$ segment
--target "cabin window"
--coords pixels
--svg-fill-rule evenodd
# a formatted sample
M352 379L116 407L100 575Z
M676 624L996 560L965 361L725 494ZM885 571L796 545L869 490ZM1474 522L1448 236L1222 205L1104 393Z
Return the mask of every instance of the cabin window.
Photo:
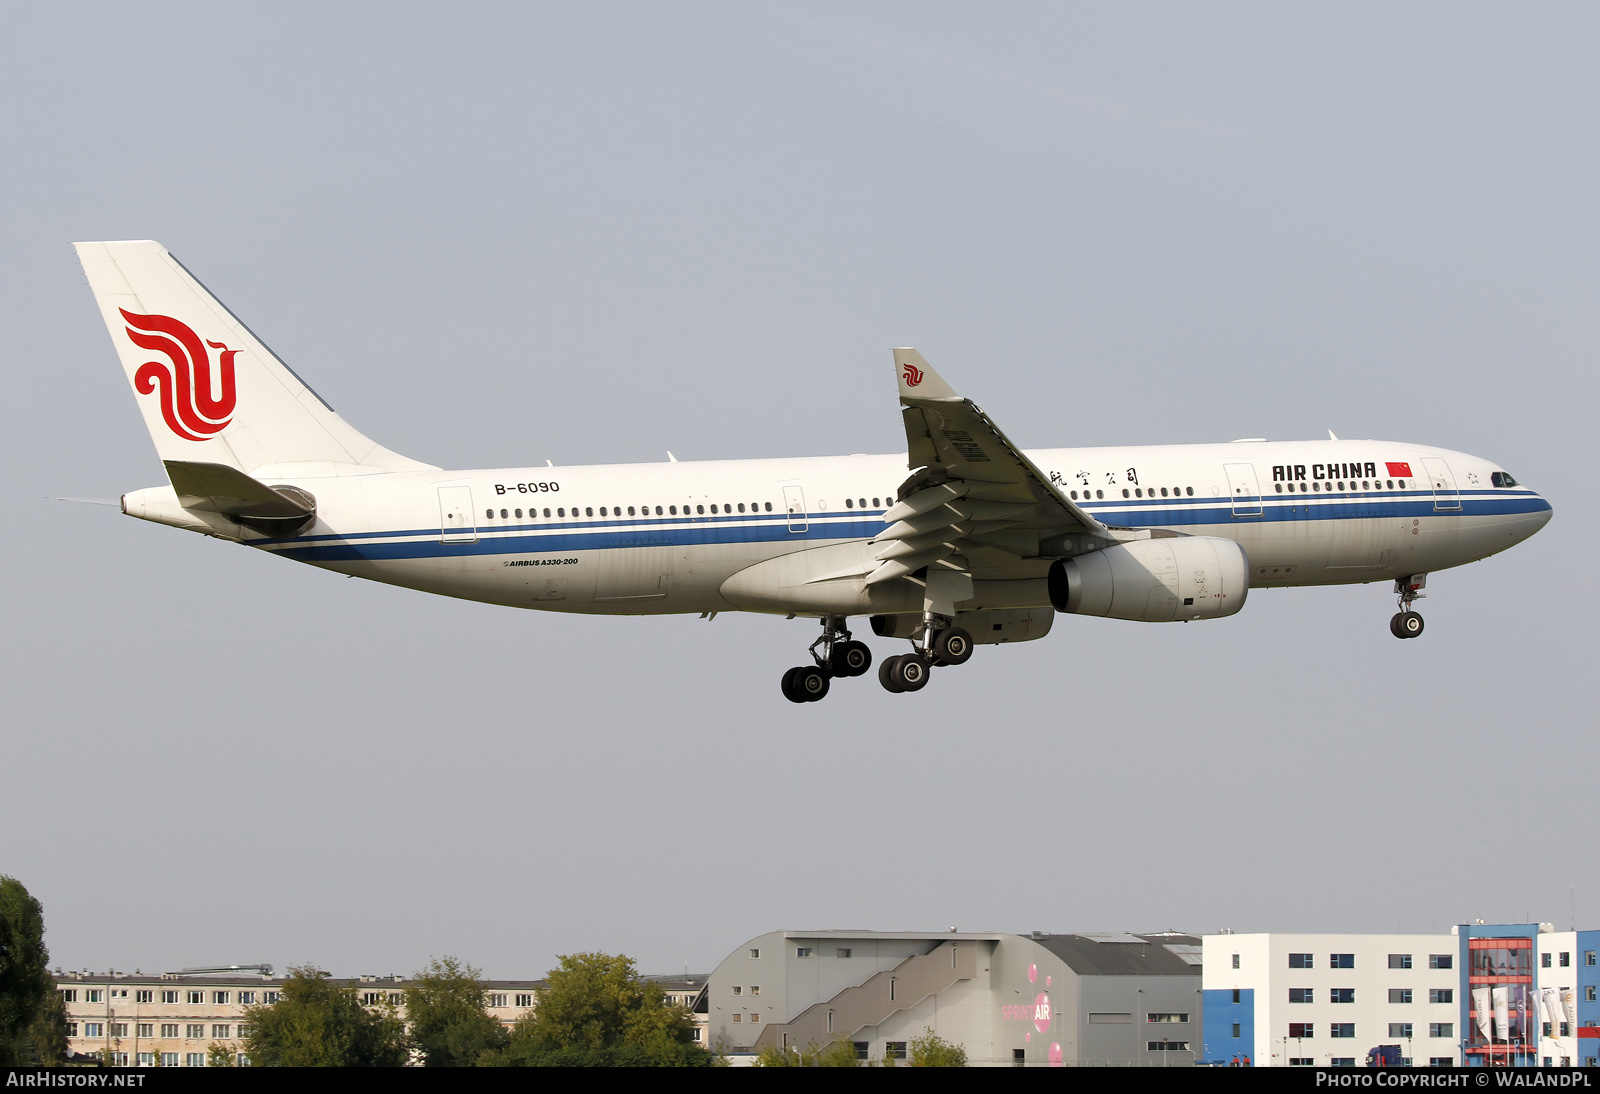
M874 508L880 507L880 499L875 496L872 500L872 504Z
M587 516L592 517L594 516L594 511L592 507L586 507L585 512Z
M1164 487L1160 489L1160 493L1162 497L1168 497L1168 489Z
M522 517L522 510L519 509L514 509L514 516L519 519Z
M1283 492L1283 484L1279 483L1275 485L1276 492L1281 493Z
M765 505L765 511L771 512L773 507L771 502L767 502Z
M703 504L696 506L697 513L701 515L705 514L705 508Z
M1320 492L1321 488L1320 483L1314 482L1312 486L1314 492Z
M663 508L660 506L655 506L655 515L659 516L663 515Z
M1193 496L1194 492L1192 487L1186 487L1186 494L1189 496Z
M548 519L551 515L551 511L548 507L543 510L543 516Z
M488 508L485 512L485 519L493 519L493 510Z
M847 508L854 508L854 503L853 499L847 498L845 504Z
M746 509L745 503L739 503L737 507L739 513L745 513Z

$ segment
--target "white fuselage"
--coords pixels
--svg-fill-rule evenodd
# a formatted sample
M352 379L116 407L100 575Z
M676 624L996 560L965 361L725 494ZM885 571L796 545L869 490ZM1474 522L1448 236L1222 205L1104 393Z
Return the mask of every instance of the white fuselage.
M254 547L346 574L455 597L518 607L599 614L652 614L735 610L720 590L732 574L780 555L876 535L906 473L905 456L885 455L460 471L417 471L329 478L275 479L316 495L317 523L298 536L274 539L243 531L236 537ZM1552 516L1549 502L1525 487L1493 485L1499 466L1465 454L1390 441L1329 441L1035 450L1027 454L1064 495L1108 526L1164 529L1237 541L1248 555L1252 587L1361 583L1456 567L1504 550L1538 531ZM1021 538L971 553L974 579L1037 579L1050 565ZM131 514L219 534L160 497L167 487L127 496L124 507Z

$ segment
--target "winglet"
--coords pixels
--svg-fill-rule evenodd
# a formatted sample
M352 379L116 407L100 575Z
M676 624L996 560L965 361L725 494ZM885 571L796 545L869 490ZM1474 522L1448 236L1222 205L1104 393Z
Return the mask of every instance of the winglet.
M902 400L912 400L961 401L961 397L934 371L915 348L893 348L899 393Z

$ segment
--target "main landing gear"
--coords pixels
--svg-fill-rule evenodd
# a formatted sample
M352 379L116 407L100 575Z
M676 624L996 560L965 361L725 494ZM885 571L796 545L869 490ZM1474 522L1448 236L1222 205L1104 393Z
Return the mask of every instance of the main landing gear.
M792 702L799 703L819 701L828 694L831 679L835 677L851 677L863 675L869 671L872 663L872 652L865 643L853 640L843 617L829 617L822 619L823 634L809 649L816 664L792 668L783 675L781 687L784 696Z
M926 686L932 667L963 664L972 656L973 642L969 633L941 617L929 615L913 637L912 653L887 658L880 666L879 679L882 686L892 693L915 692ZM921 646L916 645L918 639L932 633L932 642L924 640Z
M1418 599L1424 598L1426 594L1421 591L1425 586L1427 574L1417 574L1395 580L1395 590L1401 611L1392 617L1390 625L1391 632L1396 638L1405 639L1417 637L1423 632L1424 626L1423 616L1411 609L1413 602Z

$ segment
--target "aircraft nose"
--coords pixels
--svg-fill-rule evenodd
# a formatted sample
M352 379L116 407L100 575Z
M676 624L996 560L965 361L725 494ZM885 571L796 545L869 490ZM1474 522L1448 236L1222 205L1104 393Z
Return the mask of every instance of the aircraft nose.
M1536 507L1521 516L1518 522L1519 540L1529 538L1549 523L1553 516L1553 506L1541 495L1535 495Z

